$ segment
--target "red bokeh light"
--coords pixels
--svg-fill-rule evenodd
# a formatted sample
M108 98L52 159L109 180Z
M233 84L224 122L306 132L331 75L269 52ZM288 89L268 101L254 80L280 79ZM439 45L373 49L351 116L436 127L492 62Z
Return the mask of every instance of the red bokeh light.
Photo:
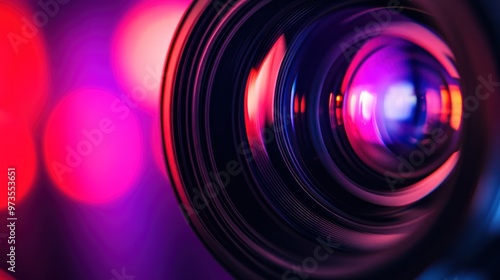
M0 130L3 133L0 139L0 171L5 172L1 182L6 187L8 178L7 173L8 168L15 168L15 202L16 204L24 198L32 187L35 176L37 164L36 154L32 136L26 124L21 117L0 111ZM7 206L7 188L0 192L0 208L4 210Z
M24 118L31 127L37 119L47 99L48 89L48 69L44 43L42 33L33 23L31 14L29 10L19 4L4 3L0 3L0 35L3 38L0 42L0 100L1 108L10 111L20 112L19 116Z

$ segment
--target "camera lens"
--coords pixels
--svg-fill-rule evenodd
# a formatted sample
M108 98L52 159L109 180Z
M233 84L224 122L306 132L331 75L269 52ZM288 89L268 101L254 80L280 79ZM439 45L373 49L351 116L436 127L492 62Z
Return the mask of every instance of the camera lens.
M333 106L342 110L342 119L339 123L344 122L349 142L360 159L370 167L382 173L389 170L397 174L398 155L408 159L415 165L422 167L435 166L434 162L441 164L457 149L456 141L461 122L462 100L456 71L453 66L449 65L451 73L428 51L415 44L392 37L379 37L367 43L359 53L360 57L349 66L353 72L347 74L345 95L336 95L335 100L345 100L341 107ZM426 156L422 151L418 151L419 146L428 146L432 153L438 156L426 161ZM447 139L446 143L439 143L438 133L440 138ZM442 53L441 59L446 61L449 57ZM421 36L418 31L414 31L415 36Z
M475 33L478 27L458 32L453 29L453 24L474 22L476 16L459 4L449 14L450 3L359 1L261 1L198 2L193 4L178 30L168 58L164 84L162 115L164 143L169 174L187 220L218 259L236 276L245 278L316 279L375 277L415 278L450 245L443 241L457 229L474 204L472 200L486 169L482 164L496 138L483 121L497 114L493 109L498 100L496 96L477 90L479 80L497 76L487 38ZM475 34L474 45L468 38ZM408 268L413 259L419 261Z

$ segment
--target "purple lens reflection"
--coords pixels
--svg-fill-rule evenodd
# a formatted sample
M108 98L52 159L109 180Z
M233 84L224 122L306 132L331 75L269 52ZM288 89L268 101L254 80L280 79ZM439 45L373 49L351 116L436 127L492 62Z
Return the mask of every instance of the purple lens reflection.
M369 40L357 54L350 66L344 79L345 95L337 98L344 100L342 107L342 116L348 140L356 154L366 165L380 173L389 175L394 178L416 178L428 175L444 163L457 149L461 119L462 101L456 71L448 58L449 51L443 43L431 33L420 27L415 27L413 35L427 38L440 43L420 45L417 39L401 36L403 32L398 33L396 29ZM401 162L412 165L401 169ZM401 26L406 30L412 26Z
M477 140L466 137L474 127L462 120L462 92L468 97L473 75L464 70L463 55L431 14L412 6L390 9L370 3L352 5L339 1L237 1L237 5L219 11L209 4L197 2L187 19L198 18L181 28L171 53L165 76L163 112L164 141L169 163L169 172L186 215L199 235L211 250L237 277L273 279L297 278L326 279L340 278L413 279L425 267L404 266L417 260L432 263L455 227L447 222L466 213L476 175L481 168L469 160L482 139L482 133L477 133ZM303 277L293 273L318 247L318 239L335 245L334 253L319 263ZM454 56L442 38L446 38L453 48ZM437 239L430 237L449 226Z
M350 32L370 20L372 10L368 9L362 12L352 9L326 14L296 36L281 36L270 44L268 50L251 69L247 79L244 101L244 133L248 141L248 154L252 155L250 167L262 196L275 212L294 229L309 237L330 235L339 240L348 251L361 253L358 260L363 260L365 267L343 267L344 271L369 270L384 262L384 258L394 257L403 252L403 246L409 246L430 228L435 218L441 200L429 196L454 170L460 157L459 144L462 99L453 55L445 43L428 27L402 15L395 16L390 25L380 27L380 32L372 33L361 43L353 39L360 35ZM350 46L357 49L352 59L347 59L345 49L350 50ZM363 254L384 251L384 257ZM357 221L346 227L339 226L345 223L345 219ZM337 36L326 36L336 27ZM346 15L355 15L346 20Z

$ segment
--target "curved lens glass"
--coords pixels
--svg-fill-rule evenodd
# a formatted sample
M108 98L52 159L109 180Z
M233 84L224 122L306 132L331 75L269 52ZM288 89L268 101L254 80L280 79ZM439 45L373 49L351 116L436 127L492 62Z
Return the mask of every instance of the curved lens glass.
M193 5L178 33L170 54L165 79L163 102L163 129L170 175L187 218L209 247L234 274L245 278L322 279L353 277L416 277L448 244L430 242L432 236L444 236L457 227L461 216L467 213L481 173L480 155L484 155L486 148L473 151L471 146L491 137L484 128L470 126L485 116L468 111L476 77L489 68L486 55L481 66L467 68L471 59L462 35L454 33L433 14L442 15L439 9L429 4L405 4L388 8L379 3L343 1L233 1L227 5L215 6L203 2ZM409 270L401 266L414 259L422 261ZM448 216L446 225L440 222Z
M392 37L379 37L367 43L360 52L351 66L353 70L346 79L346 93L334 98L344 100L342 107L342 117L350 144L360 159L372 168L382 173L387 171L398 172L399 156L413 164L416 170L410 176L415 177L423 169L437 168L435 162L442 164L457 148L456 141L461 122L462 98L455 69L452 65L448 65L450 72L434 57L426 50L407 41ZM441 60L446 61L447 57L442 53ZM422 36L415 31L416 36Z

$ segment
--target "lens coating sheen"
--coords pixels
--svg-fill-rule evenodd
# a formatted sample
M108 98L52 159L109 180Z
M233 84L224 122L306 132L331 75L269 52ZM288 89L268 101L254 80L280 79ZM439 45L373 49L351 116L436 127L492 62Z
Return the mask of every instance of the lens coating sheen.
M461 73L456 55L427 12L409 5L390 9L372 3L317 1L291 1L285 5L277 1L242 1L219 7L201 3L193 5L178 33L170 55L165 78L163 112L164 139L170 175L185 214L202 239L226 267L241 277L296 279L313 279L398 275L402 277L415 277L436 254L419 246L440 228L438 221L452 210L454 214L465 213L475 184L457 195L456 186L464 160L464 135L467 127L463 114L471 73ZM404 269L400 265L414 258L425 259L422 264ZM466 181L473 182L476 177L471 175ZM478 173L471 166L470 173Z

